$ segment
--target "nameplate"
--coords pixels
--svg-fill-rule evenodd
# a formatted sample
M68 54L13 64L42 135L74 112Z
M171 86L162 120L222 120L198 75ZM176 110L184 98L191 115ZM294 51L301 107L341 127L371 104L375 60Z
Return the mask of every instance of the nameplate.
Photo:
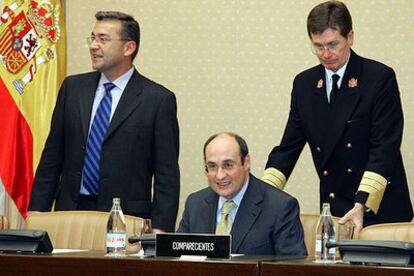
M161 233L156 235L156 256L163 257L181 257L182 255L205 256L208 258L222 258L229 259L231 250L231 235L198 234L176 233Z

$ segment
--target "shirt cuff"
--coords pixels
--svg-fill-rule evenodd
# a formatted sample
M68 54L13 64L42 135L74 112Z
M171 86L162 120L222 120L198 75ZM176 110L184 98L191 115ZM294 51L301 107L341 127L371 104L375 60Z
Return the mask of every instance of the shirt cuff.
M357 202L364 204L365 206L376 214L377 214L379 207L385 191L386 187L388 183L386 179L381 175L377 173L369 171L365 171L361 180L355 200Z
M272 167L265 169L264 175L262 179L265 182L281 190L283 190L285 186L287 181L285 175L280 171L274 168L270 168Z

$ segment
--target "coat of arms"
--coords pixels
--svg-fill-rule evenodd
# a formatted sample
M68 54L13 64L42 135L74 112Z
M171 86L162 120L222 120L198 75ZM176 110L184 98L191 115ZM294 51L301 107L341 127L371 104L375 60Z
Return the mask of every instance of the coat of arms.
M28 20L23 12L21 12L15 17L14 17L5 33L1 35L0 42L0 54L4 59L3 61L8 71L13 74L18 73L28 61L32 59L41 46L41 45L36 32Z
M36 71L37 66L54 58L53 49L46 47L57 42L60 35L60 31L58 21L58 15L55 11L53 5L47 0L29 1L27 11L21 8L24 3L24 0L17 0L9 6L4 7L4 11L1 15L1 24L7 24L0 36L0 61L7 71L13 75L18 74L24 67L26 72L22 78L14 80L13 84L21 95L25 86L31 82ZM46 45L42 45L42 38L43 40ZM28 63L31 65L25 68Z

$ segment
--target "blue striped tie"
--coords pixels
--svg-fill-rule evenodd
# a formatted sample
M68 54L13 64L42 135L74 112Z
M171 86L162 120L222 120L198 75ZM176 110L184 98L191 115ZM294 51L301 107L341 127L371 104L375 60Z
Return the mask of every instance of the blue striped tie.
M116 86L113 83L109 82L104 84L105 90L105 95L101 101L96 111L87 141L86 152L84 160L83 175L83 185L90 195L97 195L99 187L100 171L101 147L109 125L110 119L112 100L111 90Z

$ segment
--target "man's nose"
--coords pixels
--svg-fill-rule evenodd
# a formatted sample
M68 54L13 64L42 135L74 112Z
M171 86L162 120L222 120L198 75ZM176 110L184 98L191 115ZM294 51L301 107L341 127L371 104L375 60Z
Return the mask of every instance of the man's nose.
M220 165L217 170L216 178L217 177L219 179L221 179L225 177L226 176L226 172Z
M89 45L89 49L98 49L99 47L99 43L96 42L96 40L93 40Z
M321 55L325 58L329 58L332 54L331 51L327 48L325 47L323 50L323 54Z

